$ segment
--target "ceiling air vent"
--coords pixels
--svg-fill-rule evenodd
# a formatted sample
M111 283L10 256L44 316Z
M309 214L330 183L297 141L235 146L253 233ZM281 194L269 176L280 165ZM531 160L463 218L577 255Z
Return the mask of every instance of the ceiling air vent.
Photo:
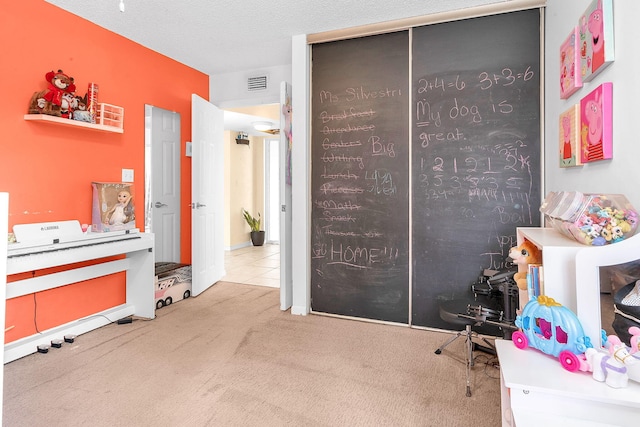
M248 91L258 91L267 89L267 76L259 76L255 77L249 77L247 82L248 84Z

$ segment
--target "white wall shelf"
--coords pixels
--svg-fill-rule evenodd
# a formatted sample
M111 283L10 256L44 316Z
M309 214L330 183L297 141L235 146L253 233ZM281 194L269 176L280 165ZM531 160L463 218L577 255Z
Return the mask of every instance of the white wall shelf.
M62 125L89 129L106 132L119 133L124 133L123 128L112 126L90 123L43 114L24 114L24 119L28 121L33 121L41 123L57 124Z

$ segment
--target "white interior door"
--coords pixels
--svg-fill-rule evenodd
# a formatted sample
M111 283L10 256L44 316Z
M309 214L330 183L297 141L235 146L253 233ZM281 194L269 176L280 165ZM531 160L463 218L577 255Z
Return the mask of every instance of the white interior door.
M281 206L280 215L280 292L281 310L288 310L292 305L293 288L292 269L292 209L291 164L292 130L291 121L292 117L291 102L291 85L282 81L280 90L281 106L280 159L280 200Z
M180 247L180 226L181 222L180 207L180 113L146 105L145 114L149 130L146 143L148 147L151 166L146 168L151 175L145 180L150 184L150 193L147 197L151 212L149 216L151 232L155 234L155 262L174 262L179 263L181 258Z
M224 196L224 112L195 94L192 97L192 199L191 203L192 213L192 293L196 297L224 276L224 230L223 226Z

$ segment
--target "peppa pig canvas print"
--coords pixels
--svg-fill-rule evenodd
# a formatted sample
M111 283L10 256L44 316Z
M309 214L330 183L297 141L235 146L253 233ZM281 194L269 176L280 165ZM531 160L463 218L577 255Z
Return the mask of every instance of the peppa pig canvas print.
M582 162L580 154L580 147L579 143L580 137L580 104L575 104L560 115L559 124L560 135L559 136L560 167L564 168L569 167L581 166Z
M581 99L580 104L581 160L584 163L608 159L612 159L612 91L612 82L602 84Z
M560 95L561 99L567 99L582 86L582 76L580 70L580 51L577 46L578 45L579 35L578 27L574 27L569 35L562 44L560 48Z
M580 55L581 59L581 74L583 83L589 81L614 60L614 40L613 17L613 0L594 0L580 18L578 26L579 30Z

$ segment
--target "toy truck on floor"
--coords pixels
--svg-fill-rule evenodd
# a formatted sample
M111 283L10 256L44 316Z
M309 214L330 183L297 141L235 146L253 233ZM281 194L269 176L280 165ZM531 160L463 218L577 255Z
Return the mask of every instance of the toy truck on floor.
M155 290L156 310L173 303L190 297L192 288L192 274L191 265L172 263L156 263L156 281Z

